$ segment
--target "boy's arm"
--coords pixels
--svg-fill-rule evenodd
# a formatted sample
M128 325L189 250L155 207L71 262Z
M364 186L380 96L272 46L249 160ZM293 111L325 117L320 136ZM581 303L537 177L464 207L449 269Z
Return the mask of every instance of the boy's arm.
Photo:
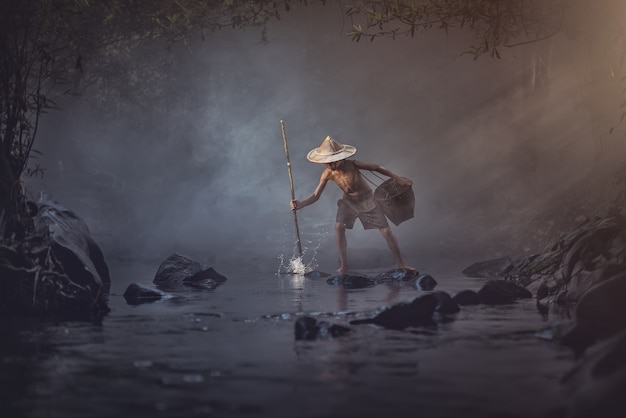
M324 190L329 179L329 174L328 169L325 169L320 177L320 181L315 190L312 194L305 199L301 201L296 200L292 200L290 203L291 210L298 210L311 204L315 203L319 198Z
M362 169L370 171L375 171L388 177L392 178L402 185L412 185L412 181L405 177L399 176L396 174L380 165L362 162L363 161L354 160L354 164L358 169Z

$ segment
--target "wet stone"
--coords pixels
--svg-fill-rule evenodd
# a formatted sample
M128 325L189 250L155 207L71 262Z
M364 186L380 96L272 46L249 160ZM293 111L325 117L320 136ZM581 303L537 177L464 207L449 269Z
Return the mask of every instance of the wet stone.
M399 330L414 326L424 326L435 325L432 316L438 304L437 296L431 294L427 294L416 298L409 302L403 302L387 307L371 318L360 320L353 320L349 324L373 324L387 328Z
M597 338L606 338L626 329L626 273L620 273L608 279L593 286L585 293L576 306L576 317L581 327L585 329L586 333Z
M333 338L341 336L351 332L351 329L347 327L330 323L326 321L320 321L312 317L307 316L298 318L295 323L295 339L298 341L304 340L309 341L328 338Z
M327 283L333 285L339 285L349 289L356 289L372 287L376 285L377 281L373 278L367 276L347 273L347 274L338 275L332 276L327 279Z
M461 306L472 305L476 305L480 303L480 297L477 292L467 289L459 292L455 294L452 298L454 302Z
M427 274L422 274L417 277L415 282L416 286L418 289L427 291L432 290L436 287L437 283L437 282L431 275Z
M128 304L132 305L136 305L140 304L153 302L161 299L167 295L165 293L155 289L150 288L141 284L131 283L127 288L123 295Z
M315 279L316 278L323 278L331 276L329 273L327 273L317 270L312 270L314 271L306 272L303 277Z
M481 303L494 305L497 304L506 304L514 302L516 299L525 298L532 298L532 293L528 290L514 283L498 279L493 279L484 284L482 288L478 292Z
M213 289L227 280L227 278L216 271L211 267L200 263L180 254L172 254L161 263L155 276L153 281L159 288L167 290L179 288L184 285L208 289Z
M447 292L441 291L436 291L432 293L437 299L437 305L435 311L441 314L453 314L457 313L461 310L459 306L452 298Z
M473 264L464 269L462 273L467 276L473 278L494 278L505 274L511 270L514 266L510 258L508 256L495 259L482 261Z
M400 281L405 282L414 280L419 274L419 272L413 269L401 268L397 268L382 273L376 276L376 280L381 283L386 282L396 282Z

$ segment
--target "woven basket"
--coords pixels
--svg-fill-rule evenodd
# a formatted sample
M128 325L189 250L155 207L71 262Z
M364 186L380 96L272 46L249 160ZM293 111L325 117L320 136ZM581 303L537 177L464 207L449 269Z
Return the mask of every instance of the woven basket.
M414 217L415 198L412 186L404 186L399 184L393 179L388 179L375 189L374 196L375 200L379 203L388 219L396 225L399 225L403 222Z

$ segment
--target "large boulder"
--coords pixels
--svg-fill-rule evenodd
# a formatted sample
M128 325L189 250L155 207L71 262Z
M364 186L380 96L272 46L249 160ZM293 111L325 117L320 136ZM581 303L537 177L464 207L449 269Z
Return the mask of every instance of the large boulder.
M209 289L213 289L227 280L227 278L217 272L211 267L200 263L180 254L175 253L166 258L160 265L154 278L153 282L160 290L174 290L182 288L186 286L199 287Z
M87 225L76 214L50 198L47 194L42 193L37 204L31 204L35 233L19 242L9 245L0 246L0 295L0 312L27 315L52 315L93 320L100 320L108 311L108 295L110 284L109 272L102 252L91 236Z
M52 199L45 193L41 193L38 203L38 211L35 220L35 226L38 232L49 236L52 242L52 252L60 261L66 274L72 278L76 283L90 285L94 283L100 286L111 284L108 268L101 250L92 238L87 224L72 211Z

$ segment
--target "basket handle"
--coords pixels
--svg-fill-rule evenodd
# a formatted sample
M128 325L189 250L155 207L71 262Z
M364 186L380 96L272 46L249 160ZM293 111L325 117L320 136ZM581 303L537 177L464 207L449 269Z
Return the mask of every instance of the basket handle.
M365 179L369 182L376 188L380 186L380 184L376 184L361 171L361 173ZM379 175L376 173L370 170L366 170L368 171L379 179L379 180L384 181L384 178Z

